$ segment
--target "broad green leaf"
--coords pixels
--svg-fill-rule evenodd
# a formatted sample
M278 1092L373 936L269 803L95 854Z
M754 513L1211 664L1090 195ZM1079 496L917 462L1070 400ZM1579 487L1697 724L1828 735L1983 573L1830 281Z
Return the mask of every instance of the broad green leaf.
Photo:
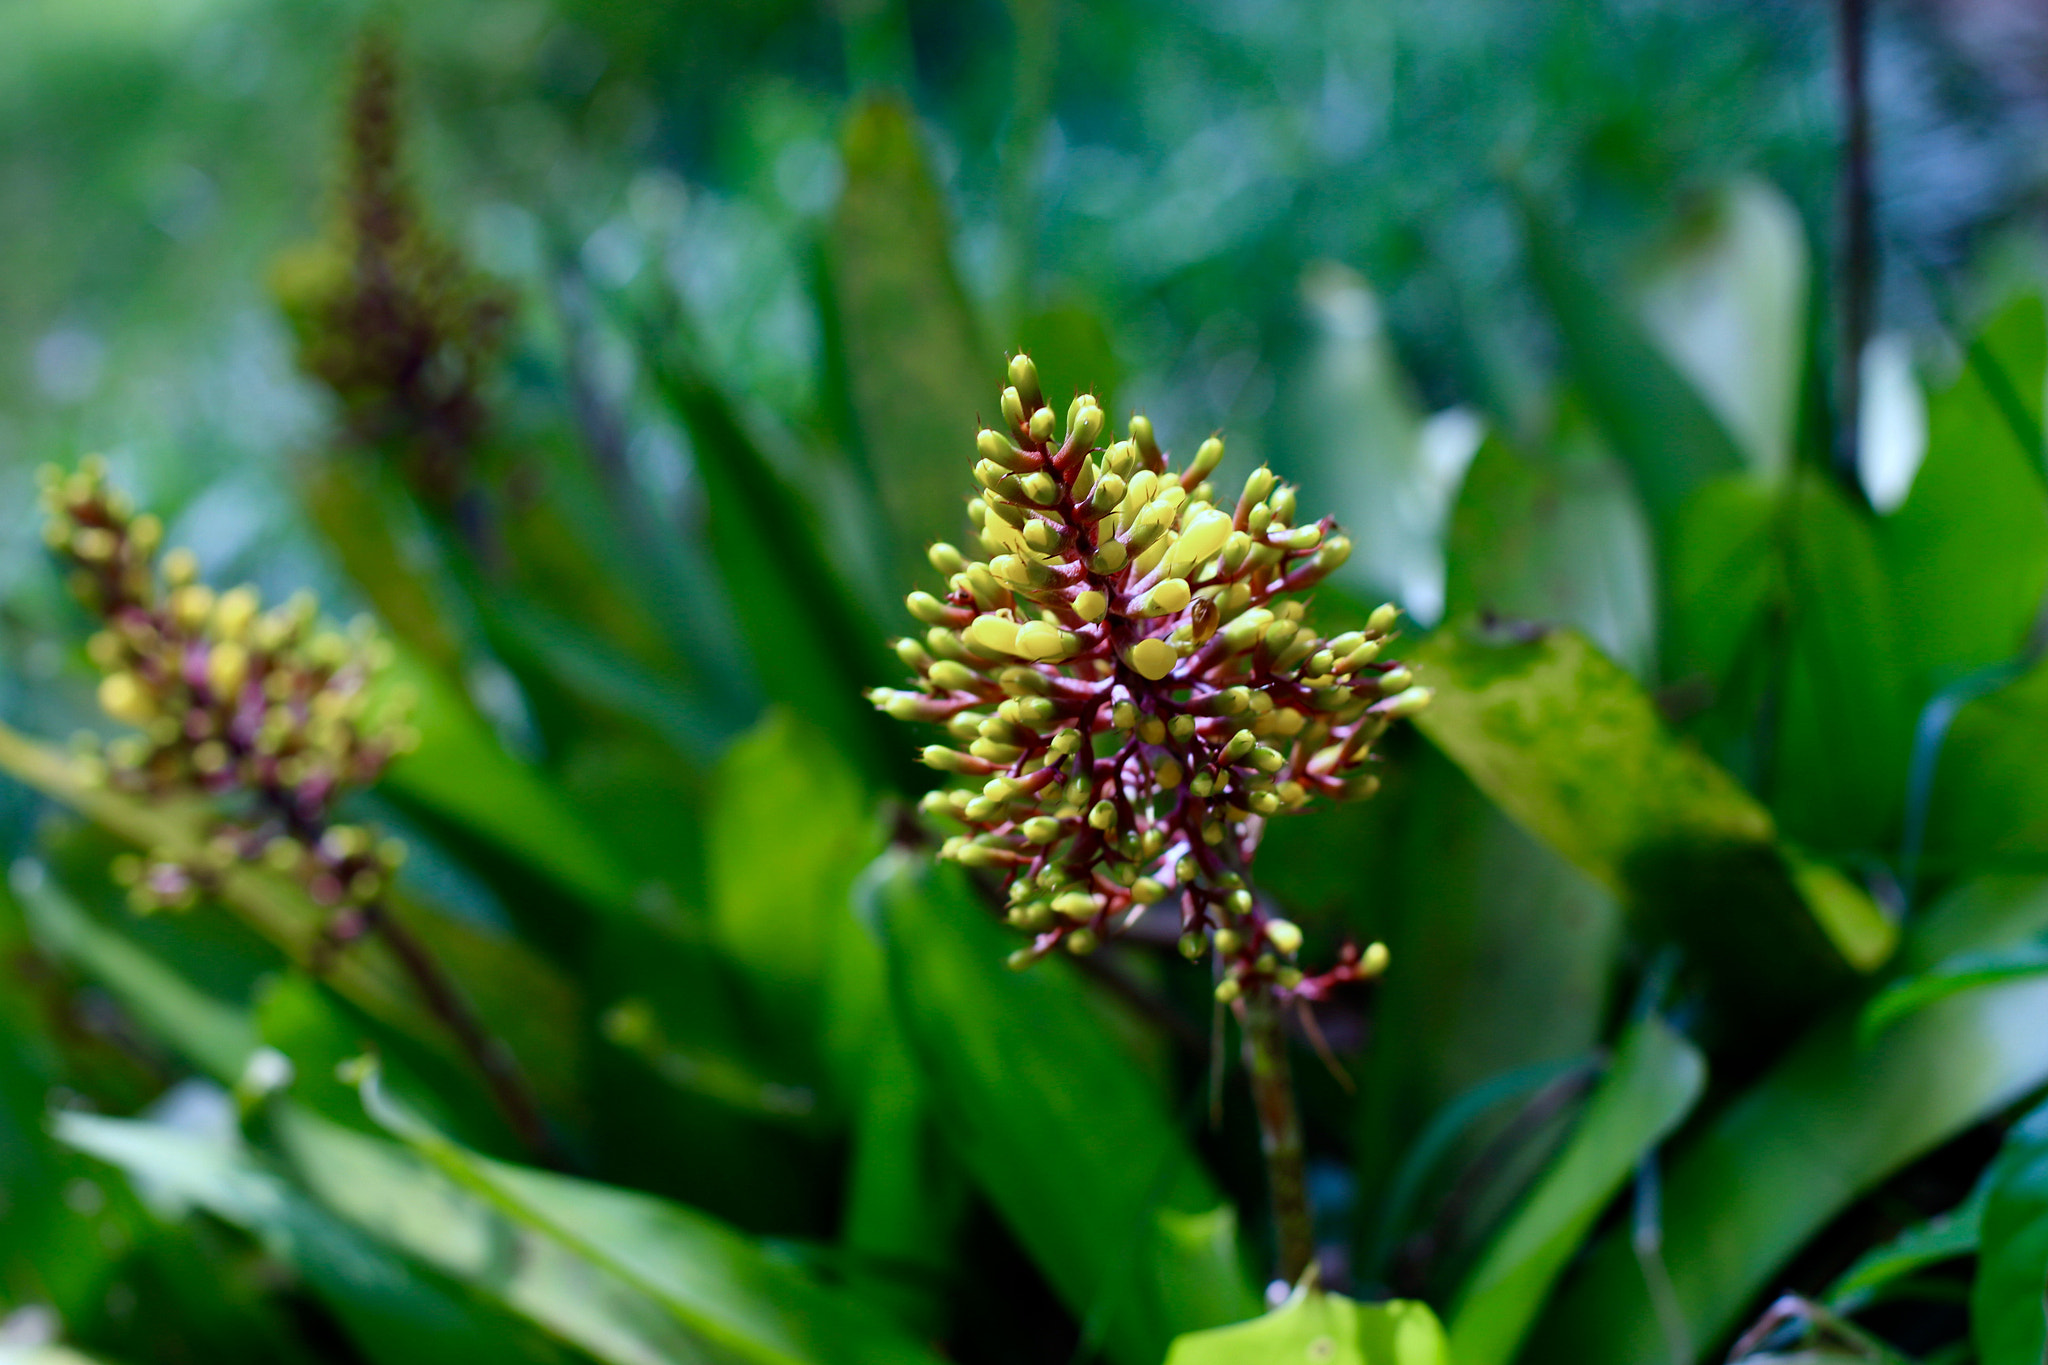
M1719 697L1747 652L1754 652L1767 608L1783 599L1783 565L1777 549L1781 495L1760 479L1746 474L1709 480L1687 499L1679 512L1665 556L1664 596L1667 608L1664 654L1669 675L1677 679L1704 678Z
M1971 1336L1981 1365L2036 1365L2048 1352L2048 1109L2038 1109L2011 1130L1987 1180L1979 1234L1977 1274L1971 1290Z
M971 421L978 410L993 423L1002 382L998 355L986 349L951 263L951 233L944 207L926 164L911 110L896 98L872 97L850 112L843 139L846 178L830 235L831 279L855 440L868 462L895 545L891 562L906 579L905 590L930 572L922 557L926 544L963 535L967 471L973 462Z
M884 647L885 634L826 551L821 516L862 517L860 507L842 500L822 508L772 463L728 396L703 373L686 344L687 335L642 336L642 356L665 400L690 433L707 504L705 534L767 697L806 717L856 760L867 778L912 788L919 779L895 724L878 715L861 694L862 689L897 677L901 667Z
M768 1362L930 1362L928 1352L857 1301L829 1290L706 1215L636 1192L491 1161L459 1147L395 1104L372 1075L362 1086L366 1108L404 1147L338 1127L301 1110L280 1115L280 1130L301 1177L321 1200L353 1224L482 1292L607 1363L701 1360Z
M1386 789L1374 802L1303 814L1272 826L1259 863L1266 888L1292 909L1297 866L1327 861L1348 894L1317 918L1303 918L1313 942L1383 939L1400 965L1376 986L1372 1006L1376 1037L1404 1039L1402 1045L1368 1048L1355 1100L1357 1161L1363 1208L1361 1273L1448 1301L1484 1230L1504 1215L1530 1171L1494 1163L1484 1195L1445 1202L1463 1172L1507 1122L1506 1109L1485 1114L1427 1161L1435 1176L1415 1179L1417 1151L1446 1109L1490 1079L1532 1067L1575 1069L1597 1043L1611 1015L1612 964L1624 930L1622 909L1606 889L1510 819L1444 755L1410 740L1411 752L1390 759ZM1299 1070L1304 1086L1318 1079L1321 1069L1304 1057ZM1413 1254L1427 1247L1426 1266Z
M1793 205L1767 183L1742 177L1718 189L1678 221L1672 239L1661 246L1639 286L1638 307L1650 336L1737 440L1752 468L1775 479L1790 469L1807 331L1808 265L1805 234Z
M96 979L155 1037L166 1042L217 1080L230 1084L237 1080L259 1040L245 1013L202 993L129 939L96 923L38 867L12 881L36 941L47 951Z
M1467 471L1450 521L1446 613L1451 618L1481 614L1576 627L1640 678L1649 676L1657 637L1654 558L1648 530L1625 472L1615 463L1583 420L1568 416L1545 456L1526 455L1498 435L1488 437Z
M1636 1025L1622 1041L1609 1070L1563 1148L1471 1274L1450 1319L1451 1354L1460 1365L1505 1365L1512 1360L1560 1273L1643 1157L1684 1120L1704 1089L1707 1068L1702 1054L1660 1017L1652 1015Z
M1745 462L1736 440L1700 394L1664 356L1604 282L1595 279L1577 255L1568 230L1530 193L1521 195L1524 238L1534 278L1562 337L1570 374L1620 458L1629 466L1652 518L1665 525L1692 490L1710 478L1740 470Z
M464 829L469 830L538 871L597 911L619 911L631 905L633 882L602 842L542 776L509 754L459 690L425 660L402 650L377 683L387 696L401 693L411 699L409 722L421 736L417 750L394 761L383 779L384 789L409 800Z
M1926 834L1925 866L1931 871L1966 871L1978 867L2037 867L2048 858L2048 664L2036 664L2006 686L1964 703L1956 713L1935 766Z
M1831 1285L1825 1297L1830 1308L1849 1313L1870 1302L1888 1286L1944 1261L1976 1254L1979 1245L1982 1216L1989 1189L1988 1181L1980 1181L1962 1205L1906 1229L1895 1237L1863 1254Z
M2048 485L2044 479L2038 407L2048 376L2048 327L2041 298L2031 294L2007 306L1986 324L1954 382L1928 399L1928 449L1904 504L1880 523L1879 542L1900 618L1912 623L1902 642L1919 692L1933 691L1965 673L2009 658L2023 647L2048 587ZM2016 422L2008 405L2019 397L2035 410L2030 422Z
M529 1331L461 1295L325 1211L238 1143L203 1137L158 1125L71 1112L56 1116L56 1136L74 1148L122 1168L154 1197L200 1208L253 1234L273 1256L292 1268L335 1313L367 1356L381 1365L444 1365L449 1360L544 1361L559 1358Z
M2020 982L1958 995L1907 1017L1866 1046L1860 1041L1860 1005L1846 1004L1805 1034L1762 1078L1734 1098L1668 1158L1662 1198L1662 1245L1679 1319L1694 1351L1703 1351L1734 1328L1792 1256L1854 1200L1926 1152L2048 1082L2048 1037L2038 1024L2048 1005L2048 982ZM1669 1365L1668 1343L1625 1228L1603 1236L1540 1324L1530 1359L1572 1359L1576 1365ZM1902 970L1923 969L1943 956L2040 931L2048 903L2037 887L1964 887L1923 916L1901 951Z
M2001 948L1961 954L1940 963L1927 972L1896 981L1871 1002L1862 1024L1869 1033L1879 1032L1920 1009L1955 994L2006 981L2048 974L2048 943L2034 942Z
M544 1097L559 1100L573 1091L577 1035L570 1023L578 1006L568 980L515 941L486 933L400 895L392 897L393 910L457 979L486 1025L506 1040ZM73 759L0 724L0 769L74 810L126 842L200 866L209 822L205 811L186 803L148 800L117 791L98 781ZM293 962L306 963L322 940L328 915L296 885L257 866L239 864L216 876L213 897ZM421 1004L417 987L385 945L371 938L337 954L324 975L329 983L368 1014L452 1057L458 1053L442 1024Z
M1904 800L1914 720L1903 642L1910 633L1893 605L1871 518L1812 470L1803 470L1788 484L1780 544L1786 590L1781 693L1772 722L1779 738L1772 770L1761 788L1789 837L1832 856L1867 856L1890 848Z
M1443 616L1445 599L1444 529L1460 479L1479 444L1482 428L1478 417L1463 411L1427 418L1386 336L1379 301L1366 281L1345 266L1325 262L1308 270L1300 288L1312 342L1294 405L1298 447L1283 457L1282 473L1301 478L1305 505L1328 507L1345 527L1355 547L1337 580L1365 595L1393 598L1426 625Z
M1240 1260L1230 1212L1139 1068L1102 1027L1069 963L1054 958L1020 974L1004 966L1013 943L957 870L923 867L903 855L877 893L894 1006L954 1152L1092 1339L1123 1365L1151 1365L1177 1334L1250 1316L1258 1306Z
M753 981L760 1025L799 1041L825 1038L825 989L840 929L850 921L849 896L856 874L874 855L879 833L858 776L830 743L808 724L778 709L728 750L715 776L706 837L712 922L717 943ZM871 950L862 964L877 976L882 968Z
M1770 813L1709 759L1667 733L1648 695L1624 672L1573 631L1509 628L1491 631L1465 622L1442 630L1415 651L1413 660L1438 695L1417 726L1509 814L1607 888L1629 899L1719 977L1744 984L1754 1003L1782 1006L1884 962L1896 941L1896 929L1853 883L1779 845ZM1726 913L1732 903L1749 907L1740 918Z
M1368 1304L1311 1289L1301 1289L1272 1313L1251 1321L1182 1336L1174 1342L1165 1360L1167 1365L1448 1365L1454 1359L1438 1320L1426 1304L1399 1300Z

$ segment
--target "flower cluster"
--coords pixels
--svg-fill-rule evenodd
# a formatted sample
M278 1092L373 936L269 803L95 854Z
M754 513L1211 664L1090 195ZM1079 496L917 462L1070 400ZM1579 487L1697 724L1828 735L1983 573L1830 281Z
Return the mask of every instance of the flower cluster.
M342 795L375 780L389 759L417 741L389 704L373 709L366 685L389 660L390 648L363 621L345 634L320 623L313 598L303 593L268 611L247 585L218 593L197 581L195 559L184 549L158 556L163 527L108 486L103 464L90 459L71 475L49 466L41 473L48 545L68 567L72 591L101 624L87 648L102 677L97 696L106 715L136 730L104 747L105 780L119 788L155 795L207 797L222 813L200 866L161 853L117 865L138 910L190 906L210 874L257 858L303 883L315 900L338 911L359 910L376 900L404 853L401 846L333 818Z
M1005 430L981 430L970 516L989 559L973 560L948 543L931 547L930 560L947 581L945 594L912 593L907 607L928 629L896 647L920 680L916 690L877 689L870 700L897 719L943 724L955 743L924 748L923 762L975 784L928 794L923 808L972 829L945 840L942 857L1008 874L1011 923L1035 936L1012 960L1021 967L1056 947L1083 954L1160 902L1178 901L1182 952L1197 959L1212 947L1221 959L1218 995L1228 1001L1254 982L1312 999L1336 981L1376 974L1385 950L1346 951L1333 971L1307 980L1295 965L1302 932L1260 904L1245 880L1266 819L1320 796L1365 797L1378 783L1363 767L1388 724L1426 705L1430 693L1383 653L1399 613L1389 604L1373 612L1365 628L1324 639L1307 624L1302 601L1281 599L1314 585L1344 562L1351 546L1328 521L1298 522L1294 490L1260 467L1229 503L1210 480L1225 451L1219 438L1205 441L1185 468L1174 471L1145 417L1132 418L1128 438L1103 445L1107 418L1091 394L1075 398L1059 433L1029 357L1016 356L1001 401Z
M300 367L331 390L340 404L345 432L357 443L390 451L417 492L443 511L453 505L473 479L472 459L488 421L483 385L503 346L513 314L513 299L500 285L472 270L455 248L431 230L402 172L396 54L384 33L371 29L358 47L347 106L343 195L333 236L283 257L276 270L276 290L296 333Z

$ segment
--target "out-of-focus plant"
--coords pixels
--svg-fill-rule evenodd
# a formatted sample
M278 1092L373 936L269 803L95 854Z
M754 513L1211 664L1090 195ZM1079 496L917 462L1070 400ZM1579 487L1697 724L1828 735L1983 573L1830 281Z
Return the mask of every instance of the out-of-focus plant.
M346 106L341 183L328 236L285 255L274 269L274 286L297 339L299 366L334 395L347 441L388 455L427 504L448 513L473 489L490 412L484 389L504 349L514 312L512 296L503 286L476 271L428 220L405 170L397 49L388 32L374 26L360 37L352 65Z
M1328 518L1298 524L1295 491L1260 466L1227 509L1210 479L1225 451L1213 436L1177 471L1144 416L1133 417L1128 438L1102 446L1107 418L1092 394L1075 397L1060 435L1030 356L1014 356L1000 403L1007 430L980 432L970 517L990 560L969 560L951 544L934 544L929 559L947 578L945 598L913 592L906 605L929 630L896 646L923 683L919 691L877 690L870 699L897 719L942 723L965 750L933 744L921 752L927 766L984 783L928 794L923 810L965 822L977 832L948 838L940 856L1005 875L1011 924L1035 936L1011 961L1022 968L1055 947L1083 955L1172 896L1185 957L1216 956L1216 1000L1235 1007L1242 1022L1269 1170L1283 1280L1298 1280L1315 1254L1301 1137L1278 1010L1384 970L1386 949L1346 947L1333 967L1309 977L1296 964L1303 933L1257 897L1249 877L1266 820L1322 796L1371 796L1380 781L1365 770L1375 739L1430 700L1408 668L1382 655L1398 611L1383 605L1362 629L1326 639L1309 627L1300 593L1344 563L1351 546Z
M297 882L328 915L316 968L363 936L377 934L399 959L426 1005L456 1037L520 1136L539 1152L551 1150L545 1123L509 1053L483 1030L457 986L427 949L391 912L386 892L406 852L402 843L342 817L341 805L350 794L375 782L390 759L416 745L401 695L373 696L370 683L391 662L391 648L366 617L345 631L321 622L313 595L301 593L267 611L251 585L218 592L197 580L197 557L180 547L160 556L162 524L107 484L104 463L89 459L68 475L53 465L42 471L46 540L65 565L73 592L100 624L87 649L102 675L97 698L108 717L137 731L104 746L105 781L159 802L201 799L212 815L201 862L165 850L119 858L114 869L136 911L191 908L219 874L239 864L261 864Z

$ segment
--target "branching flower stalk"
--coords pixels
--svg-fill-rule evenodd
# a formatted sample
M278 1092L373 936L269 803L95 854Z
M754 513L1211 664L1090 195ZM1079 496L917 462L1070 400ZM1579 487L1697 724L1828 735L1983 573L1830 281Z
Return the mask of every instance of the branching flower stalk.
M457 249L432 229L404 171L396 50L389 36L374 27L362 36L355 55L346 105L342 184L337 213L325 239L292 252L278 262L275 288L295 331L300 368L334 393L344 436L351 444L388 453L416 493L437 512L469 518L478 471L475 466L490 420L485 384L506 343L515 307L506 288L471 268Z
M187 909L231 866L258 863L296 882L329 916L311 964L318 969L349 944L374 933L387 945L431 1013L447 1028L483 1077L512 1129L537 1152L550 1150L544 1121L507 1049L489 1034L426 947L391 913L386 891L405 854L401 843L338 817L343 797L374 782L391 759L417 743L400 698L373 707L369 684L390 661L390 648L365 618L345 633L322 623L310 593L268 609L248 585L217 593L199 581L192 552L180 548L159 556L162 524L107 485L103 463L88 459L71 475L49 466L41 474L47 544L66 567L72 592L100 623L87 648L102 676L97 698L108 717L134 729L103 748L104 780L119 789L158 799L202 798L214 819L201 860L156 851L119 858L113 870L137 912Z
M922 808L970 830L946 839L940 856L1007 878L1009 923L1033 936L1010 960L1021 969L1056 949L1083 955L1149 913L1177 914L1180 949L1190 960L1213 958L1217 998L1239 1017L1269 1171L1282 1278L1293 1283L1314 1259L1299 1119L1287 1063L1282 1012L1385 969L1385 947L1346 945L1331 966L1311 976L1298 965L1303 933L1256 897L1249 876L1266 820L1318 797L1369 797L1379 782L1367 769L1375 740L1430 699L1405 666L1383 656L1399 614L1390 604L1373 612L1365 628L1325 639L1309 627L1300 594L1343 564L1351 547L1327 519L1298 522L1295 491L1261 466L1227 502L1211 481L1225 447L1213 436L1177 471L1143 416L1132 418L1128 438L1103 444L1108 421L1092 394L1074 399L1061 432L1028 356L1016 356L1001 401L1004 427L979 432L970 517L988 559L972 560L951 544L933 545L929 559L946 580L944 593L913 592L906 603L926 631L896 644L918 687L870 693L873 703L898 719L944 725L953 742L924 748L923 762L968 783L928 794Z

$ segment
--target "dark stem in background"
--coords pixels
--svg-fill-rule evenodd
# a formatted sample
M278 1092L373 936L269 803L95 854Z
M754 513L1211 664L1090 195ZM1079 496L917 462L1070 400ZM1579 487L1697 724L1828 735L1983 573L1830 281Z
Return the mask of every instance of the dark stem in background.
M1870 113L1867 88L1868 0L1837 0L1837 62L1843 130L1840 188L1839 333L1836 461L1844 474L1853 480L1860 448L1861 360L1872 328L1876 262Z
M1259 1123L1275 1229L1278 1278L1290 1286L1296 1284L1315 1258L1313 1219L1308 1199L1303 1136L1288 1059L1286 1035L1277 1002L1268 983L1254 981L1241 998L1245 1061Z
M498 1109L524 1146L549 1165L560 1169L564 1164L525 1080L509 1050L485 1028L447 974L423 943L398 921L380 901L364 908L364 926L368 935L382 939L412 981L426 1008L446 1027L485 1082Z

